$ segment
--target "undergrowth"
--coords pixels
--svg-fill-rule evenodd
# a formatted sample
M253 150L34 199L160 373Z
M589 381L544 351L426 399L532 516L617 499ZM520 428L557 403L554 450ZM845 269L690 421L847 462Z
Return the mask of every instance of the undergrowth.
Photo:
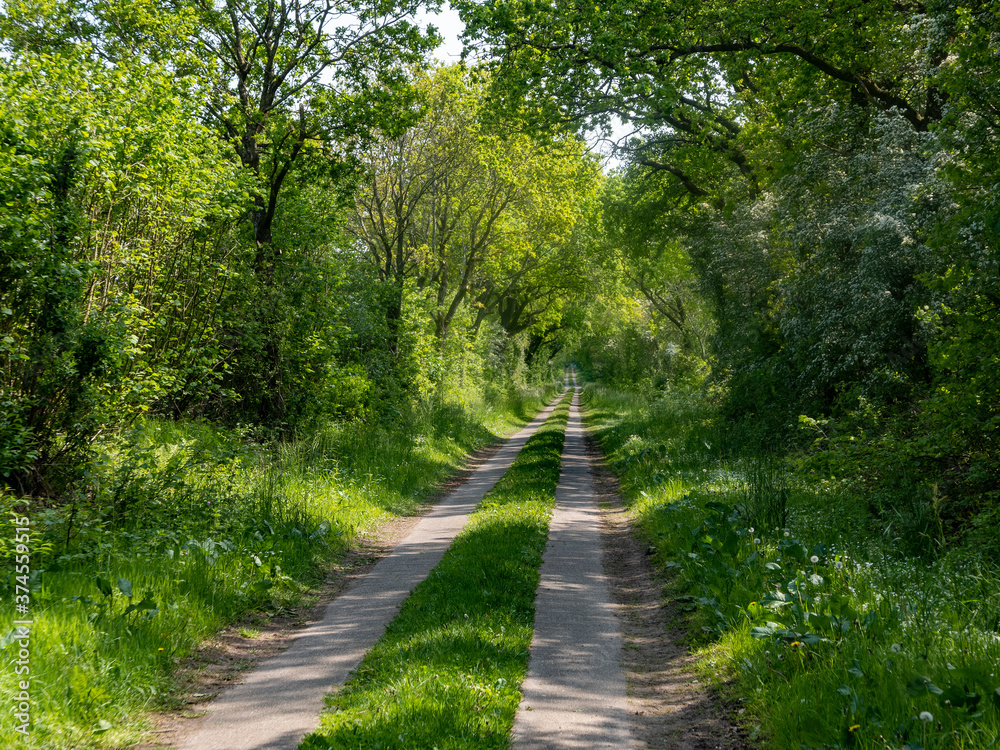
M831 477L821 479L796 469L802 462L779 459L749 441L742 445L717 427L712 410L694 393L673 392L656 399L588 386L586 419L620 478L633 519L656 550L655 561L670 574L669 592L689 614L693 642L699 650L701 670L716 686L744 702L747 730L760 746L775 749L831 748L969 750L1000 746L1000 572L991 556L971 545L940 548L934 556L914 557L871 511L870 504Z
M424 748L482 750L506 748L520 696L519 687L525 675L533 627L535 594L561 462L562 447L572 390L526 445L504 476L480 504L466 526L428 578L414 589L380 641L370 650L346 686L334 695L317 731L306 738L301 747L316 750L332 748Z
M219 628L255 610L267 617L299 604L358 535L369 532L388 517L413 513L439 482L460 467L465 455L523 424L555 391L550 389L474 410L442 408L403 428L390 429L361 424L332 424L308 436L279 445L260 442L244 431L225 431L203 424L144 421L129 434L105 442L87 494L61 506L32 505L18 515L30 518L30 658L31 734L23 746L53 749L134 745L146 727L142 713L175 705L173 672L178 661ZM16 545L10 510L21 501L4 495L0 531L0 557L8 574L0 580L6 594L0 617L4 663L0 670L0 698L11 707L23 676L15 675L14 607ZM16 739L13 711L0 711L0 736Z

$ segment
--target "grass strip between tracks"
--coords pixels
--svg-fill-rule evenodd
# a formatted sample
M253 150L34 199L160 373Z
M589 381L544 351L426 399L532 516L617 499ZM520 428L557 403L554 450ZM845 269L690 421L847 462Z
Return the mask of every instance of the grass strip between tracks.
M482 502L448 552L423 583L417 586L381 639L366 656L347 685L332 698L317 730L303 741L302 748L437 748L441 750L461 748L506 748L520 696L519 686L525 675L533 628L535 592L561 465L561 455L571 396L571 390L546 422L527 443L506 474Z

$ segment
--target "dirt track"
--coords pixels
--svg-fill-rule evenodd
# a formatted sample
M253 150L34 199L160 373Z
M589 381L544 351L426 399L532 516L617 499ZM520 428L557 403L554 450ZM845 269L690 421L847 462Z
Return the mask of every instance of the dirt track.
M679 614L662 601L662 582L654 575L643 545L630 528L613 476L604 466L596 443L581 431L575 407L567 437L557 502L562 509L554 516L549 547L561 547L562 564L542 573L531 668L515 733L515 750L570 748L667 748L675 750L746 747L730 716L733 707L723 706L698 683L682 632L673 627ZM214 639L187 668L187 708L161 716L156 734L145 747L223 748L292 748L318 717L323 694L368 648L360 641L336 671L298 679L303 662L303 645L313 641L313 655L322 653L333 632L320 619L322 605L312 612L283 617L262 627L257 639L242 638L236 627ZM330 609L355 610L360 606L352 593L367 597L380 561L394 554L422 521L410 518L388 526L348 559L320 596L338 604ZM274 710L263 705L278 705L278 713L299 715L295 729L252 740L255 723L273 724ZM363 623L356 614L349 614L334 639L359 628L368 632L363 641L375 641L385 623ZM467 495L471 471L448 484L449 494ZM447 545L447 536L433 541L434 555L406 555L434 562ZM406 582L393 596L394 603L379 617L389 617L412 586ZM232 711L234 694L239 708L221 723L200 709ZM300 692L279 687L291 679L315 696L303 702ZM464 522L462 512L447 511L454 535ZM499 462L480 455L478 464L490 464L497 479ZM509 445L501 459L504 465L517 453ZM203 703L223 688L228 688L219 702ZM571 651L560 650L559 639L573 644ZM230 688L246 676L251 686ZM211 730L212 725L229 727L221 732ZM258 697L244 702L255 689Z

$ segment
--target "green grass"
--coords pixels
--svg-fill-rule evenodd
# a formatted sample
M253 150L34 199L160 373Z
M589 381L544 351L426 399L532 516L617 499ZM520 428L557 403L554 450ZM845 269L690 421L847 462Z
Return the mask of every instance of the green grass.
M303 741L302 748L406 748L473 749L506 748L520 696L519 686L525 675L533 627L535 593L561 461L562 446L572 391L568 393L554 413L526 445L502 479L486 497L439 564L405 602L383 637L368 653L349 682L332 700L318 730Z
M973 547L949 547L932 560L907 556L862 499L849 493L835 478L821 480L796 470L796 461L779 462L754 450L737 451L739 440L716 431L713 412L692 394L677 393L654 399L590 386L586 393L586 417L621 480L632 517L656 549L655 562L671 574L668 590L690 614L689 625L703 675L745 705L744 723L762 747L779 749L830 748L969 750L1000 746L1000 573L994 561ZM761 524L783 508L788 517L784 525Z
M32 729L27 747L47 748L128 746L137 742L147 727L143 713L175 705L174 665L214 631L253 612L275 613L301 603L358 535L372 532L385 518L414 512L442 479L459 468L467 454L523 424L555 391L539 391L490 407L439 409L416 424L392 430L358 424L332 425L306 438L280 445L261 445L244 433L222 431L206 425L146 421L130 435L104 445L103 459L95 465L91 494L78 498L77 507L34 505L27 513L31 518L31 677ZM6 593L0 615L0 635L10 632L13 619L15 533L8 522L15 499L1 496L0 557L10 575L0 578ZM15 644L6 649L0 671L0 697L8 707L18 691L13 659ZM0 711L0 745L15 737L13 712Z

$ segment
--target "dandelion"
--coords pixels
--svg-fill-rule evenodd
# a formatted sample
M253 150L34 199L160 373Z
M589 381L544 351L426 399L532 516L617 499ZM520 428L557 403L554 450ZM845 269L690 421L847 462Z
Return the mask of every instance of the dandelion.
M751 534L755 532L755 529L752 527L751 526L748 530Z
M853 732L861 727L860 726L859 724L856 724L849 727L849 732Z
M840 570L844 567L842 562L840 561L836 561L834 566L836 570Z
M163 647L159 647L158 650L158 652L160 652L164 651L164 649Z
M761 539L759 538L755 538L754 540L754 544L756 545L760 545L761 543Z
M819 557L815 555L811 556L810 561L814 564L818 563L819 561Z
M785 532L784 530L784 537L787 538L790 536L790 532L786 530Z
M901 644L897 643L893 643L890 647L891 651L894 653L899 653L901 650Z
M932 722L934 717L929 711L924 711L920 713L919 717L921 721L927 723Z

